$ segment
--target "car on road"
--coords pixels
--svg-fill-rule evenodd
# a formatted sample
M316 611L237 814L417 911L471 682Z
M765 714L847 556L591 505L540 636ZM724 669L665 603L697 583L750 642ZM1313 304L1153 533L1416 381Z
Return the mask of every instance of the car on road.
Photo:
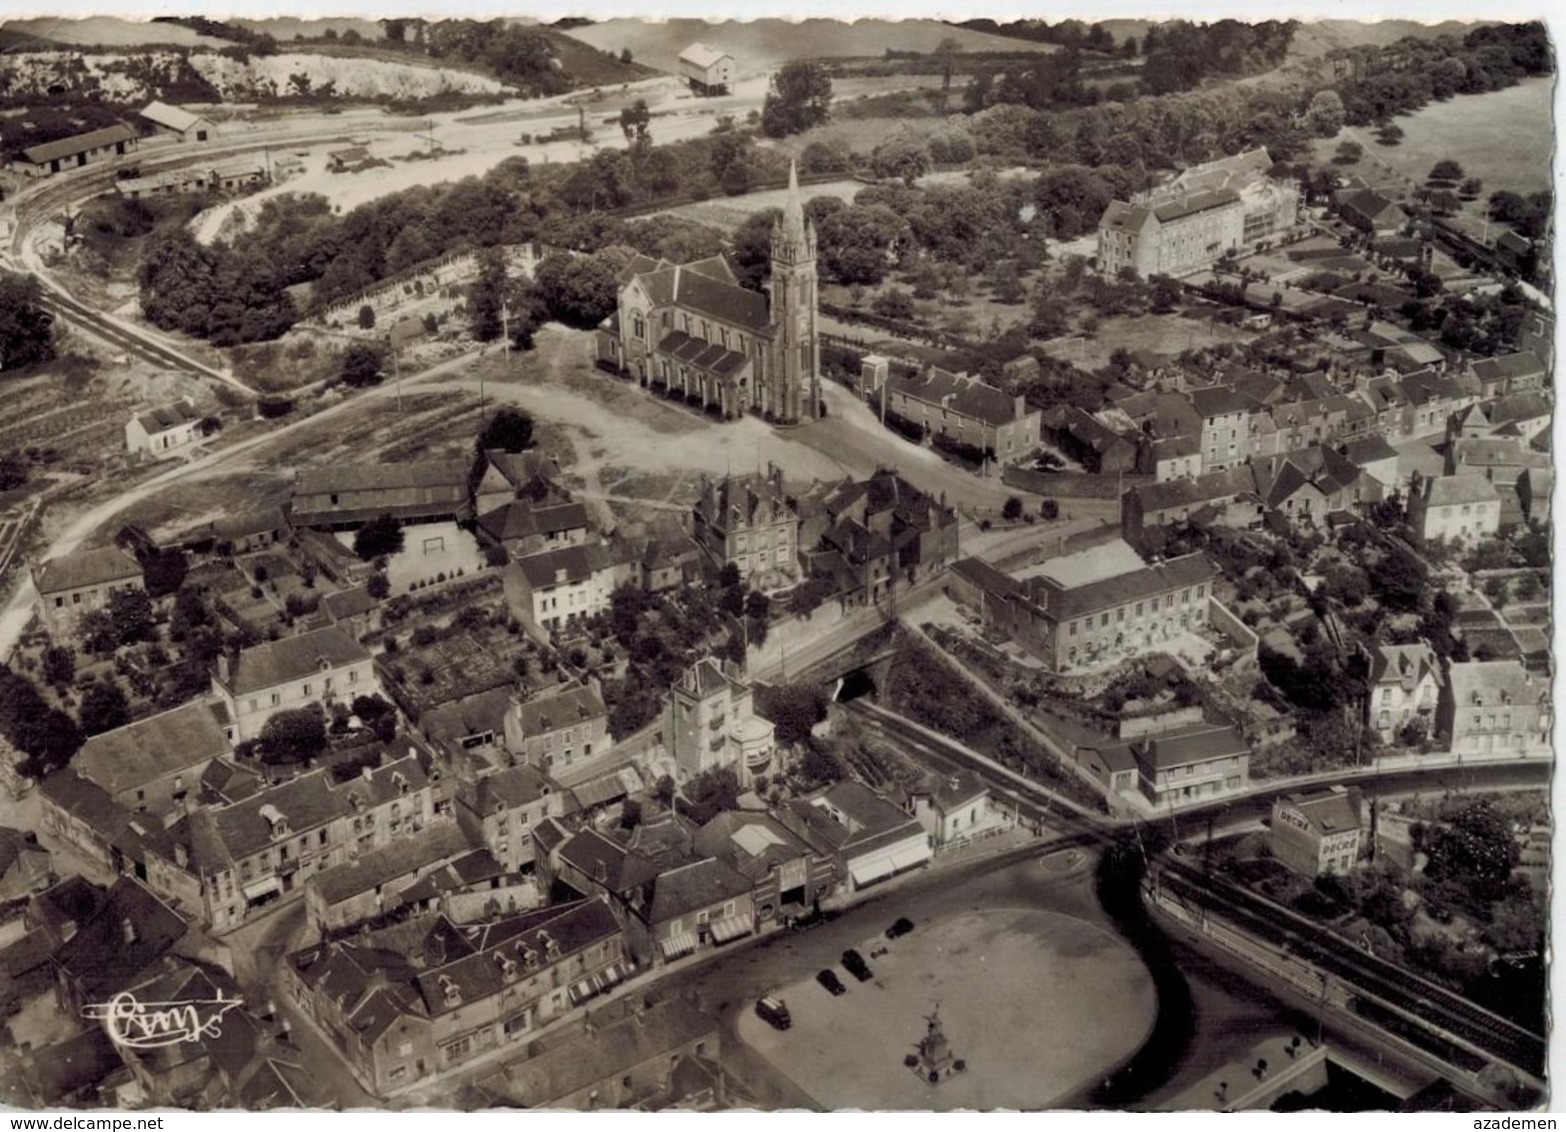
M757 1001L755 1009L757 1015L777 1030L788 1030L791 1026L791 1015L785 1001L781 998L776 996L765 996Z
M894 940L910 933L914 930L914 923L904 916L898 919L886 930L885 935L887 939Z
M840 996L846 992L847 988L832 969L823 969L816 977L817 982L834 996Z
M841 956L843 967L860 982L865 982L873 978L873 973L862 955L856 949L848 949Z

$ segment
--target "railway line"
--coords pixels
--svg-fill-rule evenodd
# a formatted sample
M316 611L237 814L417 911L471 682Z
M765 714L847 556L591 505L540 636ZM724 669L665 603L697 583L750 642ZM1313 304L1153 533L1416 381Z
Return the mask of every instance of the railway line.
M1491 1012L1458 993L1363 950L1312 921L1241 886L1168 856L1151 864L1157 882L1250 935L1306 961L1350 991L1355 1013L1447 1062L1475 1072L1489 1061L1501 1061L1539 1079L1545 1074L1546 1038ZM1063 846L1109 845L1117 836L1116 826L1086 818L1055 801L1043 787L1032 789L1002 778L955 744L940 742L885 711L849 705L850 711L939 771L963 769L977 773L990 785L992 794L1016 806L1022 818L1062 830L1064 836L1052 844ZM1181 815L1190 823L1201 822L1209 811L1269 813L1273 798L1261 795L1188 811ZM1416 784L1424 776L1415 771L1388 775L1388 787ZM1177 834L1172 818L1148 823ZM1548 766L1541 766L1541 781L1547 781ZM1517 770L1504 763L1497 770Z

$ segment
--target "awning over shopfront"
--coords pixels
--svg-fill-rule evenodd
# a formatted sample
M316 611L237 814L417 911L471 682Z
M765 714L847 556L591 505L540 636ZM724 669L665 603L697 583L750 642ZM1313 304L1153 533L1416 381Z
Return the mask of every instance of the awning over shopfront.
M928 862L932 857L931 851L925 847L918 847L900 850L893 853L891 857L894 871L899 872Z
M242 887L242 891L247 901L254 902L281 891L281 882L277 877L272 876Z
M852 881L856 888L861 888L890 876L897 870L891 855L879 855L872 858L851 862L849 868Z
M599 972L597 977L602 980L606 989L618 985L630 976L632 968L628 960L618 960Z
M719 920L712 924L711 930L714 940L719 943L725 943L749 934L754 930L749 916L739 915Z
M695 933L680 933L661 941L660 946L665 959L671 961L696 950L700 942Z

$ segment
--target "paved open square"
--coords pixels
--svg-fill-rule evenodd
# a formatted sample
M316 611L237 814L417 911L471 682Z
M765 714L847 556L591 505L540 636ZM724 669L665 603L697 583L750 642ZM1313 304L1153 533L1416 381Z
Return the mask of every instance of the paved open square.
M1079 919L1045 911L1004 910L965 914L918 925L913 933L892 942L880 937L859 947L875 977L861 984L839 966L834 969L849 991L835 999L811 977L780 989L792 1012L793 1028L779 1033L747 1009L739 1020L740 1037L825 1108L887 1110L1044 1109L1088 1082L1103 1076L1140 1046L1154 1021L1156 998L1151 978L1134 951L1101 928ZM938 1004L942 1028L954 1054L967 1068L932 1086L903 1064L926 1031L926 1018Z

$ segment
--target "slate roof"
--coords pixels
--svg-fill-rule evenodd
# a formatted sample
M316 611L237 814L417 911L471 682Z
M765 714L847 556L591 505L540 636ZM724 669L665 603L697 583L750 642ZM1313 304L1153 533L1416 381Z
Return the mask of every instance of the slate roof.
M169 951L188 931L187 923L148 889L129 877L121 877L108 891L100 905L55 952L55 963L74 981L87 1002L101 1002L132 986L139 974ZM128 933L127 924L135 930Z
M752 881L729 865L717 859L706 859L679 866L659 874L653 884L653 895L648 914L649 923L660 924L750 893Z
M651 881L656 875L656 869L640 855L630 853L624 846L589 826L559 847L558 856L560 861L573 867L590 880L613 892L625 892Z
M211 526L215 537L232 541L257 534L282 531L287 525L278 507L239 511L215 520Z
M1519 378L1542 375L1546 372L1546 366L1533 351L1523 351L1504 355L1476 360L1471 364L1475 376L1485 383L1508 382Z
M931 405L943 407L993 426L1005 425L1019 419L1015 398L975 377L950 372L939 367L931 367L915 377L891 371L887 380L891 391Z
M1438 687L1444 685L1440 662L1427 642L1404 645L1379 644L1372 648L1369 681L1372 688L1385 684L1397 684L1410 692L1428 675L1433 677Z
M450 820L432 825L410 837L399 838L384 846L362 854L358 860L333 867L317 874L309 880L329 906L422 871L468 851L472 846L461 828Z
M1250 754L1250 748L1238 731L1231 727L1198 724L1159 734L1132 746L1140 764L1157 771L1206 762L1216 759Z
M104 898L105 890L80 876L69 876L33 897L29 906L29 916L57 937L65 934L64 929L67 924L78 925L86 920L96 909Z
M694 504L694 514L702 522L720 531L729 531L761 524L781 523L798 518L784 490L767 477L757 472L738 475L730 475L708 487Z
M739 286L725 279L716 278L706 269L691 270L682 265L666 266L636 276L656 306L675 306L697 314L704 314L720 322L741 327L755 334L765 334L769 325L770 315L766 296Z
M550 793L552 786L547 776L530 764L502 769L480 780L473 793L473 807L481 816L490 814L500 809L515 810L534 803Z
M1533 677L1521 662L1516 660L1453 662L1448 669L1451 699L1456 708L1459 722L1463 720L1463 710L1477 706L1543 704L1549 701L1551 689L1548 680Z
M1205 420L1227 415L1248 413L1253 407L1254 403L1241 393L1233 389L1222 387L1207 387L1192 391L1188 396L1192 406L1198 415Z
M122 830L129 815L103 788L78 773L73 767L67 766L45 778L39 788L41 796L101 834L106 841Z
M502 541L552 535L578 529L590 529L592 524L585 504L574 502L540 506L527 499L515 499L479 518L479 522L487 531Z
M1357 466L1362 467L1367 464L1387 460L1394 460L1398 458L1398 452L1380 435L1359 438L1348 442L1344 446L1344 455Z
M227 687L233 696L241 696L297 680L321 671L324 665L334 668L372 659L368 650L340 628L332 626L250 647L240 651L232 663Z
M695 834L695 850L704 856L721 859L754 882L765 876L781 862L797 860L812 853L810 847L794 833L768 814L733 811L724 811L713 818Z
M326 595L322 600L322 606L334 622L370 613L379 606L379 601L369 594L368 585L361 585L343 591Z
M1180 198L1155 205L1152 212L1161 223L1169 223L1198 213L1239 203L1239 194L1232 189L1223 188L1198 192Z
M976 557L969 557L959 561L952 566L952 571L967 579L991 596L1005 598L1019 590L1019 583L1013 578L986 561Z
M1160 512L1174 508L1193 506L1214 501L1232 499L1243 494L1254 493L1256 489L1255 478L1251 468L1243 465L1216 472L1207 473L1192 479L1180 479L1139 486L1133 489L1146 513Z
M790 811L801 819L809 833L847 857L871 850L880 843L899 840L921 830L918 823L893 804L859 782L846 779L829 787L818 796L844 814L848 821L847 825L838 822L824 807L813 804L810 798L795 799L784 804Z
M470 465L467 461L411 461L393 464L336 464L299 471L296 483L295 496L422 488L465 496Z
M597 545L587 544L560 548L525 557L512 564L511 568L519 571L532 590L548 590L558 585L579 584L607 567L603 549Z
M1288 796L1288 804L1310 824L1318 835L1324 836L1361 828L1358 791L1325 789L1320 791L1295 793Z
M1505 468L1550 467L1551 461L1547 454L1531 451L1518 438L1484 437L1480 438L1462 438L1452 441L1449 452L1449 465L1455 469L1466 466L1484 468L1500 467Z
M492 731L498 738L503 736L506 713L510 710L513 691L509 686L502 686L439 705L424 712L419 718L419 728L433 741L459 746L462 739Z
M160 406L137 415L136 419L149 435L154 435L173 428L199 421L201 417L189 399L182 399L168 405Z
M39 563L34 570L35 587L40 595L62 593L89 587L142 579L142 568L135 559L119 548L113 546L88 550L80 550Z
M35 164L46 164L56 159L72 157L96 149L136 139L139 134L129 126L122 123L23 149L22 155L29 162Z
M1137 570L1068 588L1046 576L1040 575L1028 579L1023 586L1035 602L1056 622L1062 622L1145 598L1202 583L1211 584L1217 573L1216 566L1201 551Z
M89 738L72 761L78 772L115 796L159 779L224 756L228 750L227 739L208 705L202 701L194 702Z
M607 710L598 692L593 687L578 685L566 685L521 702L516 708L518 721L522 734L529 737L546 734L568 727L573 727L595 720L607 718Z
M1388 210L1395 208L1401 209L1392 201L1369 189L1365 189L1351 194L1339 201L1339 207L1341 211L1355 215L1368 222L1372 222Z
M1453 476L1434 477L1428 483L1425 502L1429 508L1486 502L1497 502L1499 498L1494 487L1486 477L1473 475L1465 476Z
M1543 392L1534 390L1518 392L1500 397L1489 406L1489 422L1497 426L1514 422L1528 421L1549 416L1553 413L1550 397Z

